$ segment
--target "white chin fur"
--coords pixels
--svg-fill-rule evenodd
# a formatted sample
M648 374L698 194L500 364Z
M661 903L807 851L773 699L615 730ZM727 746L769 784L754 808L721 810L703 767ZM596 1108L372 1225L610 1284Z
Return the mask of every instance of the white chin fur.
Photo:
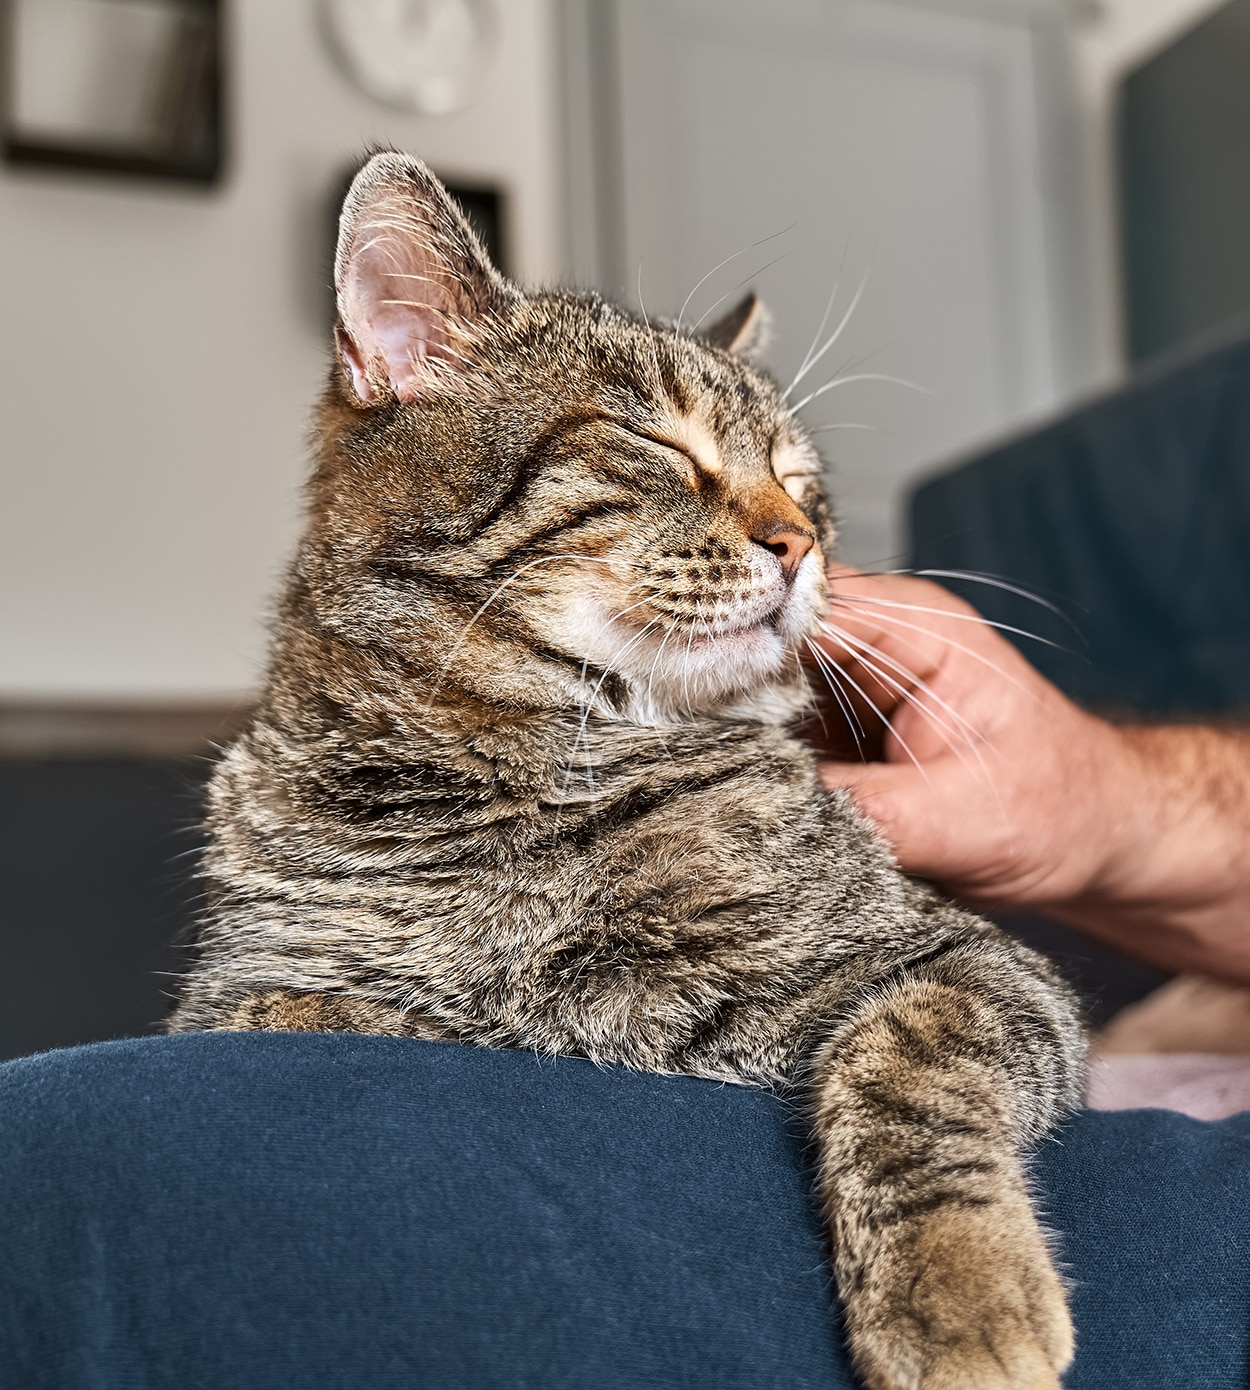
M625 677L631 691L624 717L642 724L668 723L689 714L718 708L771 722L791 717L807 705L803 689L783 689L775 678L793 667L793 657L814 625L822 595L820 557L809 554L789 590L775 624L755 624L709 637L699 629L670 631L660 622L648 629L637 610L619 618L606 596L581 587L565 608L559 624L560 645L585 657L589 665Z

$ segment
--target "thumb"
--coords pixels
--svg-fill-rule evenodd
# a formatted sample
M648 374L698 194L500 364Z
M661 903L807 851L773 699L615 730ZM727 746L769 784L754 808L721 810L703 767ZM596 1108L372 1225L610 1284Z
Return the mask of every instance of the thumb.
M877 763L843 763L821 760L818 772L826 789L846 789L859 809L870 819L895 854L901 868L911 873L941 874L948 849L949 810L923 772L911 764Z

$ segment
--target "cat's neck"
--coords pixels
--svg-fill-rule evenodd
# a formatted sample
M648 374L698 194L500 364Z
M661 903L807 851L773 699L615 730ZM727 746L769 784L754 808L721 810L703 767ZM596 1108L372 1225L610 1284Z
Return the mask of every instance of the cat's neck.
M797 667L755 690L737 692L707 709L693 701L664 707L614 673L522 648L502 653L496 662L447 660L432 643L366 645L341 639L307 607L291 605L280 624L259 719L292 758L311 758L333 768L425 768L430 776L475 788L474 795L533 807L596 800L620 784L650 777L664 782L682 766L693 767L725 743L775 736L806 712L811 700L807 684Z
M540 804L594 801L623 780L673 775L684 765L693 766L725 742L775 736L803 712L807 703L806 686L794 681L751 692L716 709L639 709L623 688L604 699L605 682L592 700L572 698L546 706L489 699L452 681L415 683L392 673L392 678L363 680L360 666L316 664L304 669L288 660L276 663L257 718L285 744L337 765L423 766L474 782L485 794Z

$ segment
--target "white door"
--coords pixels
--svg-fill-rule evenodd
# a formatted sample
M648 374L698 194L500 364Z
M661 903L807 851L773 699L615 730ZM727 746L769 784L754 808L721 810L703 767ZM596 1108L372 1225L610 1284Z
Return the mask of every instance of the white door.
M906 547L898 504L909 480L945 457L1052 406L1083 383L1081 300L1070 236L1080 212L1059 198L1063 95L1056 34L1046 6L1011 0L982 3L889 3L885 0L614 0L592 19L588 118L596 133L574 147L573 200L597 199L597 278L610 293L656 314L694 324L724 295L724 309L751 284L774 312L775 336L769 364L784 385L796 374L824 320L823 343L859 299L837 342L793 390L795 402L845 376L803 407L829 465L846 559L879 566L898 563ZM685 300L701 278L727 256L729 260Z

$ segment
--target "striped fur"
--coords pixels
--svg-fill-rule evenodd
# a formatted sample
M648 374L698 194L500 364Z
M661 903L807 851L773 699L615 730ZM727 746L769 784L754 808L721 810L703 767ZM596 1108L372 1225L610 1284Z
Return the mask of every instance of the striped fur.
M820 1153L820 1181L854 1355L871 1387L1054 1387L1072 1349L1063 1293L1029 1203L1021 1155L1078 1099L1083 1046L1071 999L1040 959L903 875L846 796L819 788L812 753L790 730L811 700L795 651L823 611L832 526L813 449L771 380L736 351L759 317L745 308L706 338L636 320L592 297L522 293L497 276L438 183L415 159L382 153L364 167L345 206L338 266L339 356L319 411L308 523L279 609L267 686L254 723L224 755L211 786L208 917L171 1028L342 1029L462 1040L745 1083L806 1087Z

